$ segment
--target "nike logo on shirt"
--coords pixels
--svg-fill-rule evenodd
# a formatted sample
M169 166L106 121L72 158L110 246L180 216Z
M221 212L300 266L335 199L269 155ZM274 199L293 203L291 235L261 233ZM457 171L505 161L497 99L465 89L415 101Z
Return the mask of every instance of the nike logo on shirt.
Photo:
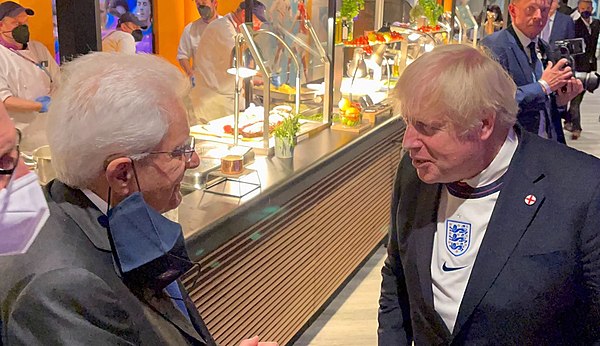
M450 272L458 270L465 268L464 266L462 267L447 267L445 261L442 267L442 270L445 272Z

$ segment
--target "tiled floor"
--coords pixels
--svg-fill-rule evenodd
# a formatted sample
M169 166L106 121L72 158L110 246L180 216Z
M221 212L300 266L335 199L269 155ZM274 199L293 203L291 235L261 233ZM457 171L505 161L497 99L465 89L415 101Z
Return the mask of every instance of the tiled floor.
M385 249L382 247L375 253L358 273L319 317L296 342L294 346L335 346L339 345L350 346L363 346L376 345L377 315L379 287L381 279L380 272L385 255ZM594 94L586 94L581 106L583 131L581 137L575 141L570 140L570 133L566 132L568 145L593 155L600 157L600 89Z
M575 141L570 140L570 133L566 132L567 140L567 144L570 146L598 157L600 157L600 124L599 120L600 114L600 89L592 94L586 92L581 106L582 122L582 126L583 130L580 138Z

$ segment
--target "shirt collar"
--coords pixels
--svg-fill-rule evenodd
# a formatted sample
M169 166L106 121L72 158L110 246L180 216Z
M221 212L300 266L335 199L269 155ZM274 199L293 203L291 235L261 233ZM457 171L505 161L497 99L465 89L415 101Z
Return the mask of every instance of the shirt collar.
M83 189L81 190L90 201L105 215L106 211L108 210L108 206L107 202L106 202L96 194L90 190L88 189Z
M589 29L591 25L592 17L588 18L587 20L582 17L581 18L584 23L588 28Z
M25 49L25 45L24 44L21 48L17 45L10 43L7 41L0 35L0 44L8 49L19 50Z
M548 18L548 22L553 22L556 16L556 11L553 15Z
M487 185L501 178L507 170L518 145L518 138L512 128L511 128L501 148L496 156L487 168L474 177L469 179L463 180L463 182L475 188Z
M515 26L513 26L515 32L519 40L524 48L527 48L531 42L535 42L537 46L538 37L537 36L532 40L529 38Z

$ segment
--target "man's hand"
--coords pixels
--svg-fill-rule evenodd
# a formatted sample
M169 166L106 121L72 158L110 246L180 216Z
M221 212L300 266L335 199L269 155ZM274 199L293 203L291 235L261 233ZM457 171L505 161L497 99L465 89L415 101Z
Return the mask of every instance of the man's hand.
M573 74L571 67L567 66L568 61L565 59L560 59L555 66L552 62L548 62L546 69L543 72L541 79L547 82L553 92L555 92L562 87L569 81Z
M259 342L259 338L260 337L256 336L250 339L246 339L241 342L239 346L278 346L278 343L274 342Z
M581 81L575 78L571 78L571 79L567 81L564 88L559 89L557 92L556 103L557 101L557 106L561 107L564 106L577 95L584 91L583 85Z

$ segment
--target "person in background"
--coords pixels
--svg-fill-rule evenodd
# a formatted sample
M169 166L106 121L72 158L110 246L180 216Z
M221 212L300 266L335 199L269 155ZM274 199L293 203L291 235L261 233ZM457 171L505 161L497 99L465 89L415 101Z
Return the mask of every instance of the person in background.
M568 0L559 0L559 6L557 11L566 15L570 15L569 16L573 13L574 9L568 6Z
M189 90L189 82L174 65L154 55L130 55L100 52L82 56L65 65L65 77L58 90L51 110L48 131L57 178L44 187L50 211L50 217L25 255L1 257L0 304L3 345L216 345L179 279L182 274L193 267L185 248L181 226L160 215L178 206L182 198L179 188L186 169L197 167L199 162L182 102ZM258 338L243 341L243 345L258 345ZM115 88L115 81L127 81Z
M550 0L513 0L509 5L509 12L512 18L512 25L483 39L482 44L491 50L500 63L509 73L517 85L516 98L520 108L516 121L528 131L535 133L545 138L550 138L559 142L565 143L561 120L567 103L584 89L582 83L573 77L571 67L566 66L568 60L562 59L555 64L547 60L551 49L543 40L537 39L547 22L550 9Z
M192 90L190 94L190 102L191 102L189 114L191 126L203 122L196 114L195 110L201 106L199 101L202 96L200 89L195 87L196 81L198 77L192 64L195 64L194 58L201 36L208 25L216 19L222 17L217 14L218 0L194 0L200 16L197 20L186 25L180 39L177 56L178 61L183 70L190 79L192 83Z
M108 0L108 2L106 5L106 12L117 18L118 18L125 13L130 12L129 6L127 0Z
M231 67L233 50L235 46L235 37L239 31L239 27L245 20L245 2L242 1L236 10L210 23L206 28L198 44L201 49L197 49L194 58L194 72L197 77L196 86L198 94L192 102L196 105L194 110L197 118L206 121L233 114L234 102L235 76L228 74L226 70ZM255 30L259 29L262 23L266 21L265 15L266 7L262 2L255 0L252 11L253 17L253 26Z
M178 50L177 58L180 65L186 74L191 78L193 77L192 59L195 55L198 44L203 32L211 22L220 17L217 12L217 0L194 0L200 16L197 20L186 25L180 39Z
M591 17L593 6L591 0L579 0L577 11L581 15L575 22L575 36L578 38L583 38L585 45L585 50L584 54L574 55L575 69L579 72L593 72L597 70L597 64L596 51L600 30L600 21ZM571 139L576 140L580 137L582 132L581 121L580 106L584 96L585 90L579 94L570 102L567 116L567 120L564 127L566 130L571 131Z
M558 40L570 39L575 38L575 25L569 16L559 12L556 10L559 8L558 3L561 0L551 0L551 4L547 22L540 35L541 39L550 44L551 49L555 51L555 42Z
M499 6L495 4L491 4L493 5L488 5L486 12L486 20L484 24L485 30L487 35L490 35L495 32L501 30L504 24L502 12Z
M152 25L152 19L153 21L152 12L152 0L137 0L136 5L135 14L142 24L140 26L148 28Z
M286 38L286 22L292 21L292 12L290 0L274 0L268 10L268 16L270 29L278 36L284 39ZM272 68L275 73L280 74L282 69L280 62L281 56L283 52L283 46L277 43L277 48L274 55Z
M393 192L391 215L391 226L379 303L379 345L466 345L497 344L510 345L591 345L600 342L600 190L599 159L530 133L515 123L518 107L514 97L517 87L503 67L480 50L466 45L443 45L420 57L405 69L392 94L397 103L396 110L407 123L402 145L405 153L398 167ZM566 167L578 167L573 172Z
M0 97L16 126L24 132L20 150L30 153L36 148L47 143L45 132L46 115L41 113L46 113L50 104L52 92L60 77L60 70L54 58L48 50L42 43L30 40L30 33L28 23L29 17L34 15L34 10L22 6L12 1L6 1L0 5Z
M147 28L144 23L131 13L130 12L122 14L118 21L116 29L108 33L102 40L102 52L114 52L126 54L136 54L136 43L141 41L143 38L142 30Z
M37 236L49 215L48 207L36 174L29 171L19 156L20 150L21 133L14 125L10 119L4 105L0 104L0 256L22 254L26 252Z

